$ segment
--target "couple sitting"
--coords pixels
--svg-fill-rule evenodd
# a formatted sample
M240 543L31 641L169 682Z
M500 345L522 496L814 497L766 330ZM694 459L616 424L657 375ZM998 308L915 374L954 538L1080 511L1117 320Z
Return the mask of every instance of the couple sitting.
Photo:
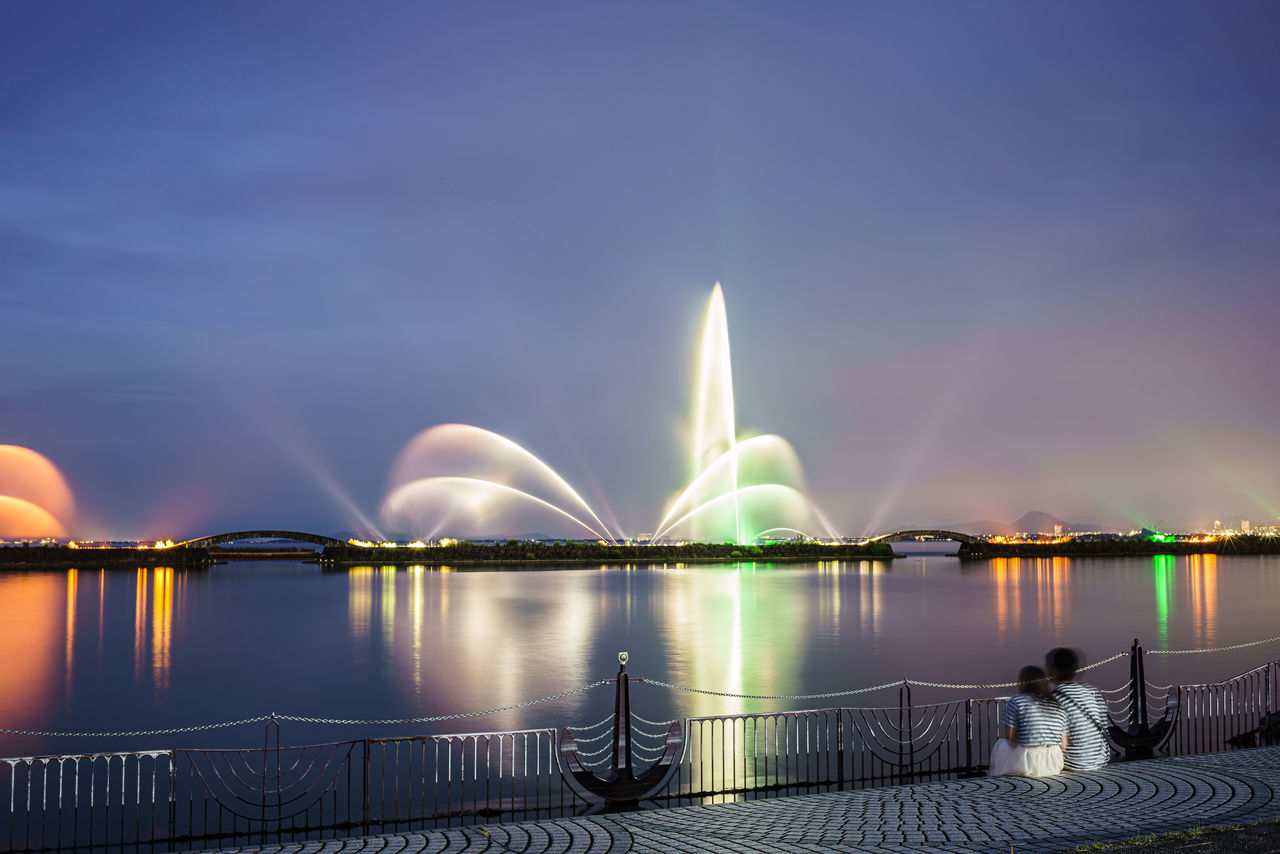
M1093 770L1103 767L1111 757L1106 732L1108 713L1106 703L1096 687L1075 680L1079 665L1079 655L1072 649L1055 648L1046 655L1046 671L1033 665L1021 669L1018 681L1019 693L1009 699L1000 720L1002 736L992 748L989 775L1048 776L1067 770Z

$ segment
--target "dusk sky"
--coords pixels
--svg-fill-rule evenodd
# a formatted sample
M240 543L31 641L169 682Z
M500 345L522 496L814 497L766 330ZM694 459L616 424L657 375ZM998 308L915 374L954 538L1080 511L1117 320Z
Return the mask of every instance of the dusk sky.
M1278 523L1280 494L1280 5L1274 2L620 3L6 3L0 10L0 442L37 450L60 468L75 497L77 536L181 538L255 526L336 532L378 515L396 454L422 429L448 421L501 432L538 454L629 533L650 530L682 480L695 338L713 284L724 286L741 431L782 434L802 459L814 498L842 533L1015 517L1031 509L1116 527Z

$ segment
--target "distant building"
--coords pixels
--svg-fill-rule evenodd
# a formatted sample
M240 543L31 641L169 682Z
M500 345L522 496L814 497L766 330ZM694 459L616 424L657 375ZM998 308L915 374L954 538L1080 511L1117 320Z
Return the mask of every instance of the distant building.
M1222 524L1220 520L1215 520L1213 524L1213 533L1217 534L1221 533L1222 529Z
M1251 522L1247 519L1243 519L1241 523L1241 531L1246 534L1250 533L1251 529Z

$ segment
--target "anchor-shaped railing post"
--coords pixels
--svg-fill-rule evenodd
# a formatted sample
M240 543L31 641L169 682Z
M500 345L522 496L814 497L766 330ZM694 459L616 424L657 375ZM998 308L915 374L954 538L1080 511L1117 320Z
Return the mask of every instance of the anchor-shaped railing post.
M1139 641L1135 637L1131 650L1131 659L1130 664L1131 678L1130 695L1131 699L1130 720L1130 726L1137 731L1148 730L1147 699L1143 651Z
M1177 699L1168 705L1162 718L1154 726L1150 725L1143 655L1143 649L1135 637L1130 654L1130 705L1128 726L1123 728L1113 723L1109 728L1111 739L1124 750L1124 760L1151 758L1156 748L1164 742L1170 735L1177 716Z
M633 769L629 691L629 678L625 668L629 657L627 651L618 654L619 668L615 684L615 704L613 734L613 747L609 780L634 779Z
M628 652L619 652L619 669L615 682L615 703L612 751L609 776L601 778L582 765L578 755L576 742L570 729L563 729L560 741L560 758L566 781L575 792L587 799L603 801L603 807L608 810L633 809L643 800L652 796L665 786L677 769L684 747L681 722L673 721L667 733L664 752L658 761L639 775L635 773L632 749L632 733L628 675L626 671Z

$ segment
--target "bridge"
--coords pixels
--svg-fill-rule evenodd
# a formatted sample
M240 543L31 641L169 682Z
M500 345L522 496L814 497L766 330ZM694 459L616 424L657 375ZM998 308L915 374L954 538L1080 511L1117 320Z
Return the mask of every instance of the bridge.
M243 540L278 539L312 543L323 546L342 546L347 545L346 541L322 535L303 532L279 530L255 530L223 533L176 543L174 547L206 548L221 544Z
M980 544L987 542L984 538L953 531L934 529L909 529L870 538L867 542L877 542L890 543L903 540L924 537L953 540L967 545Z

